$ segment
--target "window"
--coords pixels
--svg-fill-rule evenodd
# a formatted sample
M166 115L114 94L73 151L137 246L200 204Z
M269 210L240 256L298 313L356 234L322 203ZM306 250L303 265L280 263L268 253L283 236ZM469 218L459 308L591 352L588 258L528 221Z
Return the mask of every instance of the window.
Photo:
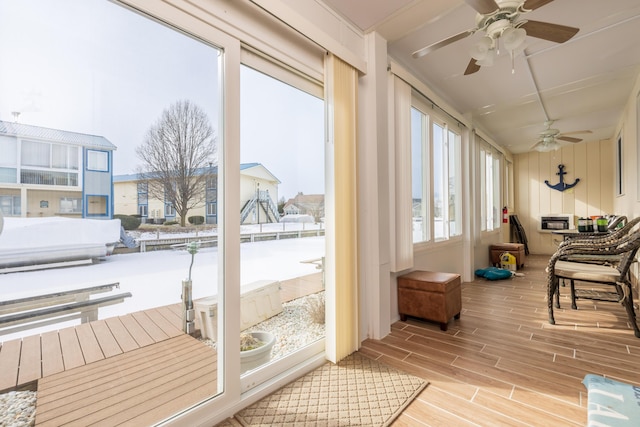
M220 166L219 186L207 185L211 198L200 202L189 215L220 212L220 223L211 231L225 237L216 248L202 246L193 266L193 299L218 295L217 308L217 349L225 349L215 363L213 375L201 370L198 376L212 394L226 393L205 403L208 413L215 413L217 405L225 405L225 409L240 403L239 380L231 375L241 363L233 356L237 350L241 285L272 277L259 265L271 259L273 253L257 242L251 248L262 255L260 260L237 257L240 246L239 201L244 198L242 176L234 173L239 163L257 161L266 165L264 174L271 173L279 179L265 185L274 203L280 202L278 196L290 197L299 190L311 195L324 195L325 108L322 87L324 51L293 32L274 27L277 23L252 4L224 5L234 11L226 16L217 14L222 10L216 3L201 3L203 14L192 14L188 2L135 2L135 7L120 7L117 1L87 0L62 8L47 1L33 0L38 6L29 8L11 4L10 25L0 25L0 41L10 39L9 34L24 34L17 52L8 49L7 56L24 58L0 76L15 85L15 93L29 89L34 81L42 84L49 109L33 117L51 128L108 137L118 148L110 155L80 151L78 179L86 193L81 204L84 216L96 217L106 213L131 214L140 209L160 219L165 210L176 213L162 194L149 186L146 205L137 203L137 189L131 185L112 184L114 196L105 196L103 182L91 183L88 178L105 174L86 171L112 171L117 175L133 174L139 165L135 150L146 131L158 118L159 112L181 98L200 104L212 122L221 154L214 167ZM184 279L192 259L185 250L135 254L142 261L131 266L124 253L96 266L83 267L78 282L107 280L116 273L123 291L134 289L131 299L99 311L99 318L173 304L179 295L174 285ZM286 79L278 79L276 91L270 91L262 80L255 85L240 72L242 41L213 27L217 17L234 21L223 27L234 32L246 22L267 38L257 44L276 48L268 52L288 61L283 71L293 74L313 74L311 84L319 87L319 95L312 96ZM243 390L310 359L304 352L322 353L322 339L295 351L294 358L277 357L270 366L247 373L240 381ZM312 237L288 239L294 248L287 260L291 270L322 276L316 265L299 263L302 250L317 250L318 257L324 257L324 232L322 224L292 224L320 230ZM72 287L68 272L51 271L46 283L30 292L46 291L47 286ZM49 153L48 159L59 166L64 165L64 152ZM30 171L46 169L40 156L34 154ZM50 201L60 199L59 188L44 188ZM287 279L289 268L269 270ZM168 23L179 23L184 31L168 27ZM181 400L169 406L179 412ZM147 20L144 11L158 17ZM226 146L225 137L230 136L233 144ZM310 177L320 185L307 185ZM165 262L159 261L158 255L166 255ZM262 213L273 209L265 204ZM223 75L227 70L239 74ZM51 179L50 175L32 178ZM231 309L222 305L231 301ZM170 228L158 227L160 233ZM102 147L92 144L96 152ZM49 172L71 172L58 169Z
M0 182L9 183L16 183L17 181L17 169L15 168L8 168L0 167Z
M46 168L50 168L50 157L51 145L52 144L26 140L21 143L21 156L22 166L33 166Z
M217 180L218 178L217 173L211 173L207 176L206 185L206 224L217 224Z
M218 215L217 214L217 203L215 202L209 202L207 205L207 215L212 216Z
M433 114L423 112L433 110L419 100L415 100L415 105L411 112L411 142L413 217L413 242L442 241L462 234L462 197L461 136L452 129L448 122Z
M0 136L0 153L3 153L0 157L0 166L8 166L13 167L17 166L17 143L16 139L5 136Z
M10 195L0 195L0 209L4 216L21 216L21 200L20 196Z
M426 179L424 175L428 170L423 167L428 164L428 156L423 143L428 137L429 117L415 108L411 109L411 146L412 180L413 220L413 243L421 242L430 240L430 204L426 202L429 200L429 185L426 185Z
M78 168L78 147L34 141L24 140L21 144L21 158L20 183L25 184L65 186L78 186L78 173L76 172ZM11 171L6 171L4 179L11 179ZM63 169L68 171L53 171L49 169ZM0 173L0 180L4 181Z
M245 65L241 66L241 129L240 162L255 162L241 172L247 177L240 184L241 204L247 208L242 231L252 233L252 239L260 238L261 232L288 232L290 237L267 242L243 243L240 262L241 286L249 286L254 282L264 279L264 274L258 266L269 259L271 252L278 251L283 270L273 271L269 278L292 284L289 279L306 282L316 295L312 297L301 293L285 303L292 312L292 320L299 329L312 317L294 309L298 304L313 305L313 298L324 298L322 272L317 270L323 264L324 250L324 225L322 221L325 192L324 145L324 106L322 86L315 85L308 91L309 81L300 82L300 75L291 75L275 64L265 64L253 56L244 56L255 68ZM272 364L280 365L278 369L288 369L291 358L306 358L303 353L318 347L324 337L324 329L317 328L313 333L301 334L302 340L292 341L272 354ZM294 198L304 202L310 213L300 219L308 222L280 222L277 204L281 199L290 200ZM324 304L316 305L316 315L324 317ZM317 230L313 237L298 235L304 230ZM318 264L307 263L299 270L300 259L313 260ZM241 318L249 316L248 307L242 307ZM250 257L248 251L256 251L261 255L257 258ZM291 276L286 277L286 270L291 271ZM277 374L275 367L269 375ZM245 377L254 373L248 370Z
M165 109L178 100L189 100L200 105L211 121L221 148L225 136L220 121L224 111L221 95L222 73L229 61L224 61L226 52L236 49L230 60L238 66L239 46L228 43L229 37L209 26L193 27L187 33L163 24L172 19L188 24L170 13L157 20L122 5L118 1L90 0L70 3L67 8L44 0L34 0L26 3L1 2L0 42L4 53L20 60L0 72L0 103L8 105L31 105L31 99L23 99L25 95L42 91L46 100L35 97L32 110L21 113L20 122L37 126L52 139L45 142L44 135L11 142L1 141L0 150L0 180L8 180L12 175L18 183L39 184L42 188L23 190L22 201L16 192L1 191L0 207L6 215L27 215L26 210L43 200L49 201L49 209L41 215L77 214L94 219L109 219L112 213L127 215L155 211L158 219L163 218L164 199L132 185L120 187L109 180L109 172L119 175L133 175L141 163L135 151L145 133ZM19 279L34 286L21 286L15 292L27 292L25 296L50 293L50 287L65 290L112 282L111 277L115 274L123 292L134 290L131 297L109 307L101 307L96 315L102 319L174 304L180 297L179 287L189 265L190 255L183 250L141 255L134 269L127 268L127 254L83 267L69 267L66 271L46 270L47 281ZM222 243L218 249L201 248L194 266L193 299L222 294L224 283L222 254L225 248ZM59 229L46 230L38 241L74 245L76 253L92 250L76 243L96 242L96 229L109 231L99 239L113 239L112 223L77 220L89 228L77 227L61 241ZM219 357L214 368L220 375L201 372L198 377L207 381L206 391L215 394L222 392L225 357ZM60 330L81 323L77 319L43 326L52 330ZM16 33L25 34L19 46L5 42ZM207 43L189 35L206 28ZM190 215L204 215L205 205L201 202ZM173 272L162 265L187 262ZM34 335L40 331L28 330L18 333L22 336ZM57 139L72 140L75 144L51 143ZM111 140L118 149L111 154L109 146ZM155 7L161 3L149 2L141 6ZM239 113L235 110L223 116L235 115L237 123ZM176 382L182 381L189 387L189 379L177 378ZM40 218L24 218L31 222L42 222ZM5 153L11 153L11 161L5 161ZM9 273L15 281L21 273ZM218 300L218 308L224 313L222 301ZM178 284L177 291L171 290L173 282ZM171 407L176 411L184 409L177 405ZM173 7L158 6L162 11ZM239 341L229 336L229 343ZM223 50L210 43L219 43ZM165 255L160 262L156 255ZM20 201L25 208L20 213Z
M164 213L165 217L174 217L176 216L176 212L172 204L170 203L165 203L165 208Z
M104 151L87 150L87 169L95 171L109 171L108 162L108 153Z
M148 182L137 182L137 194L138 214L143 217L148 217Z
M616 195L619 196L624 194L623 163L624 165L623 147L622 134L620 133L617 138L616 143L616 168L615 172L616 184Z
M78 173L58 172L39 170L21 169L20 174L20 182L24 184L49 185L60 186L78 186Z
M60 213L82 213L82 198L75 198L61 197L60 200Z
M78 148L73 146L69 146L57 144L52 144L52 168L78 170Z
M108 213L108 200L107 196L97 195L89 195L86 197L87 201L87 216L106 216Z
M0 182L9 183L17 183L17 139L4 136L0 136Z
M500 190L501 182L500 163L502 156L498 151L482 140L480 149L481 191L481 231L490 231L499 229L501 221L501 198Z

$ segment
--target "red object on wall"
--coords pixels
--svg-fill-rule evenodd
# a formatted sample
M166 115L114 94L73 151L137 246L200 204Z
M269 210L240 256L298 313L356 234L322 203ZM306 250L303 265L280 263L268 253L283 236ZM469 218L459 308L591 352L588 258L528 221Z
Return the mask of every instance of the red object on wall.
M504 208L503 206L502 213L503 214L502 221L504 223L508 223L508 210L506 206Z

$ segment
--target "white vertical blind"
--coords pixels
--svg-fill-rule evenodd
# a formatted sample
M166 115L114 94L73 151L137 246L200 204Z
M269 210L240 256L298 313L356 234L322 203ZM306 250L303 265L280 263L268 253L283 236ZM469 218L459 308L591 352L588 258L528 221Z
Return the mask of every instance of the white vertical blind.
M392 222L393 226L391 240L395 250L392 252L391 263L391 272L397 272L413 267L412 207L411 156L411 86L396 76L392 76L393 106L393 125L389 127L393 130L393 142L391 146L395 148L392 158L392 166L394 181L394 200L390 204Z

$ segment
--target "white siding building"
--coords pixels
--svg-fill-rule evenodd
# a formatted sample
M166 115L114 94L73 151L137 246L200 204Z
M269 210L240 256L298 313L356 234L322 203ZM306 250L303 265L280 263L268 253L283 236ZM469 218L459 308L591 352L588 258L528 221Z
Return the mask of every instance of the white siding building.
M5 216L30 217L65 216L88 218L113 218L112 154L117 147L104 137L99 136L4 121L0 121L0 208Z

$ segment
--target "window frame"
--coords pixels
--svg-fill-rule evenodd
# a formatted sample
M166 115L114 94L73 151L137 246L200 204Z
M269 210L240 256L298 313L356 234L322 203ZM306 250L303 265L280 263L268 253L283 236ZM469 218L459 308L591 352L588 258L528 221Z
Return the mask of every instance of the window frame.
M136 183L138 215L139 215L143 218L148 218L148 185L149 185L147 181L140 181Z
M65 214L81 214L83 209L82 202L82 198L80 197L60 197L59 202L59 212ZM62 205L63 207L63 202L68 202L66 201L70 201L73 203L75 201L78 206L78 207L69 211L67 211L63 210Z
M475 136L479 142L479 147L478 151L479 155L480 181L480 203L481 207L480 224L480 229L482 233L491 233L500 231L502 222L501 213L504 198L503 194L504 178L504 157L501 152L478 136Z
M5 217L21 217L21 195L4 194L0 194L0 209ZM4 199L10 200L7 205L11 211L10 212L4 211L4 206L2 200Z
M623 135L621 130L616 138L615 157L616 155L615 170L615 185L616 197L622 196L625 194L624 175L624 154Z
M109 161L109 152L104 150L90 149L86 149L86 165L85 169L89 171L100 172L109 172L110 168ZM96 162L101 163L99 164L95 164ZM92 156L92 154L94 158L92 161ZM103 161L105 165L102 165ZM99 157L95 157L99 155Z
M421 167L422 197L426 202L420 202L420 221L422 225L422 240L416 240L415 221L414 215L414 249L440 243L458 241L463 238L464 227L462 207L463 174L462 132L455 132L453 120L446 115L437 112L436 107L422 98L418 95L413 95L411 104L412 150L411 160L412 164L412 186L416 179L414 175L417 161ZM437 212L435 202L436 182L440 182L443 201L449 201L450 192L449 185L451 178L450 174L452 147L454 155L453 166L459 171L453 175L455 179L454 206L456 219L460 225L453 235L451 231L452 225L450 212L451 202L443 202L446 206L440 208L443 223L439 234L436 226ZM440 172L440 181L436 177L436 142L434 138L434 125L442 129L442 149L440 154L443 166ZM416 117L414 112L420 114L421 125L419 130L421 138L420 144L421 152L418 161L414 156L415 146L414 133L417 129L414 121ZM417 212L416 204L414 200L413 213ZM451 134L456 136L455 141L450 141Z
M103 218L109 216L109 196L102 194L85 194L85 201L84 205L83 210L86 210L85 217L90 218ZM99 213L93 212L90 209L91 204L95 204L94 200L99 200L98 204L105 207L103 211L102 209Z

